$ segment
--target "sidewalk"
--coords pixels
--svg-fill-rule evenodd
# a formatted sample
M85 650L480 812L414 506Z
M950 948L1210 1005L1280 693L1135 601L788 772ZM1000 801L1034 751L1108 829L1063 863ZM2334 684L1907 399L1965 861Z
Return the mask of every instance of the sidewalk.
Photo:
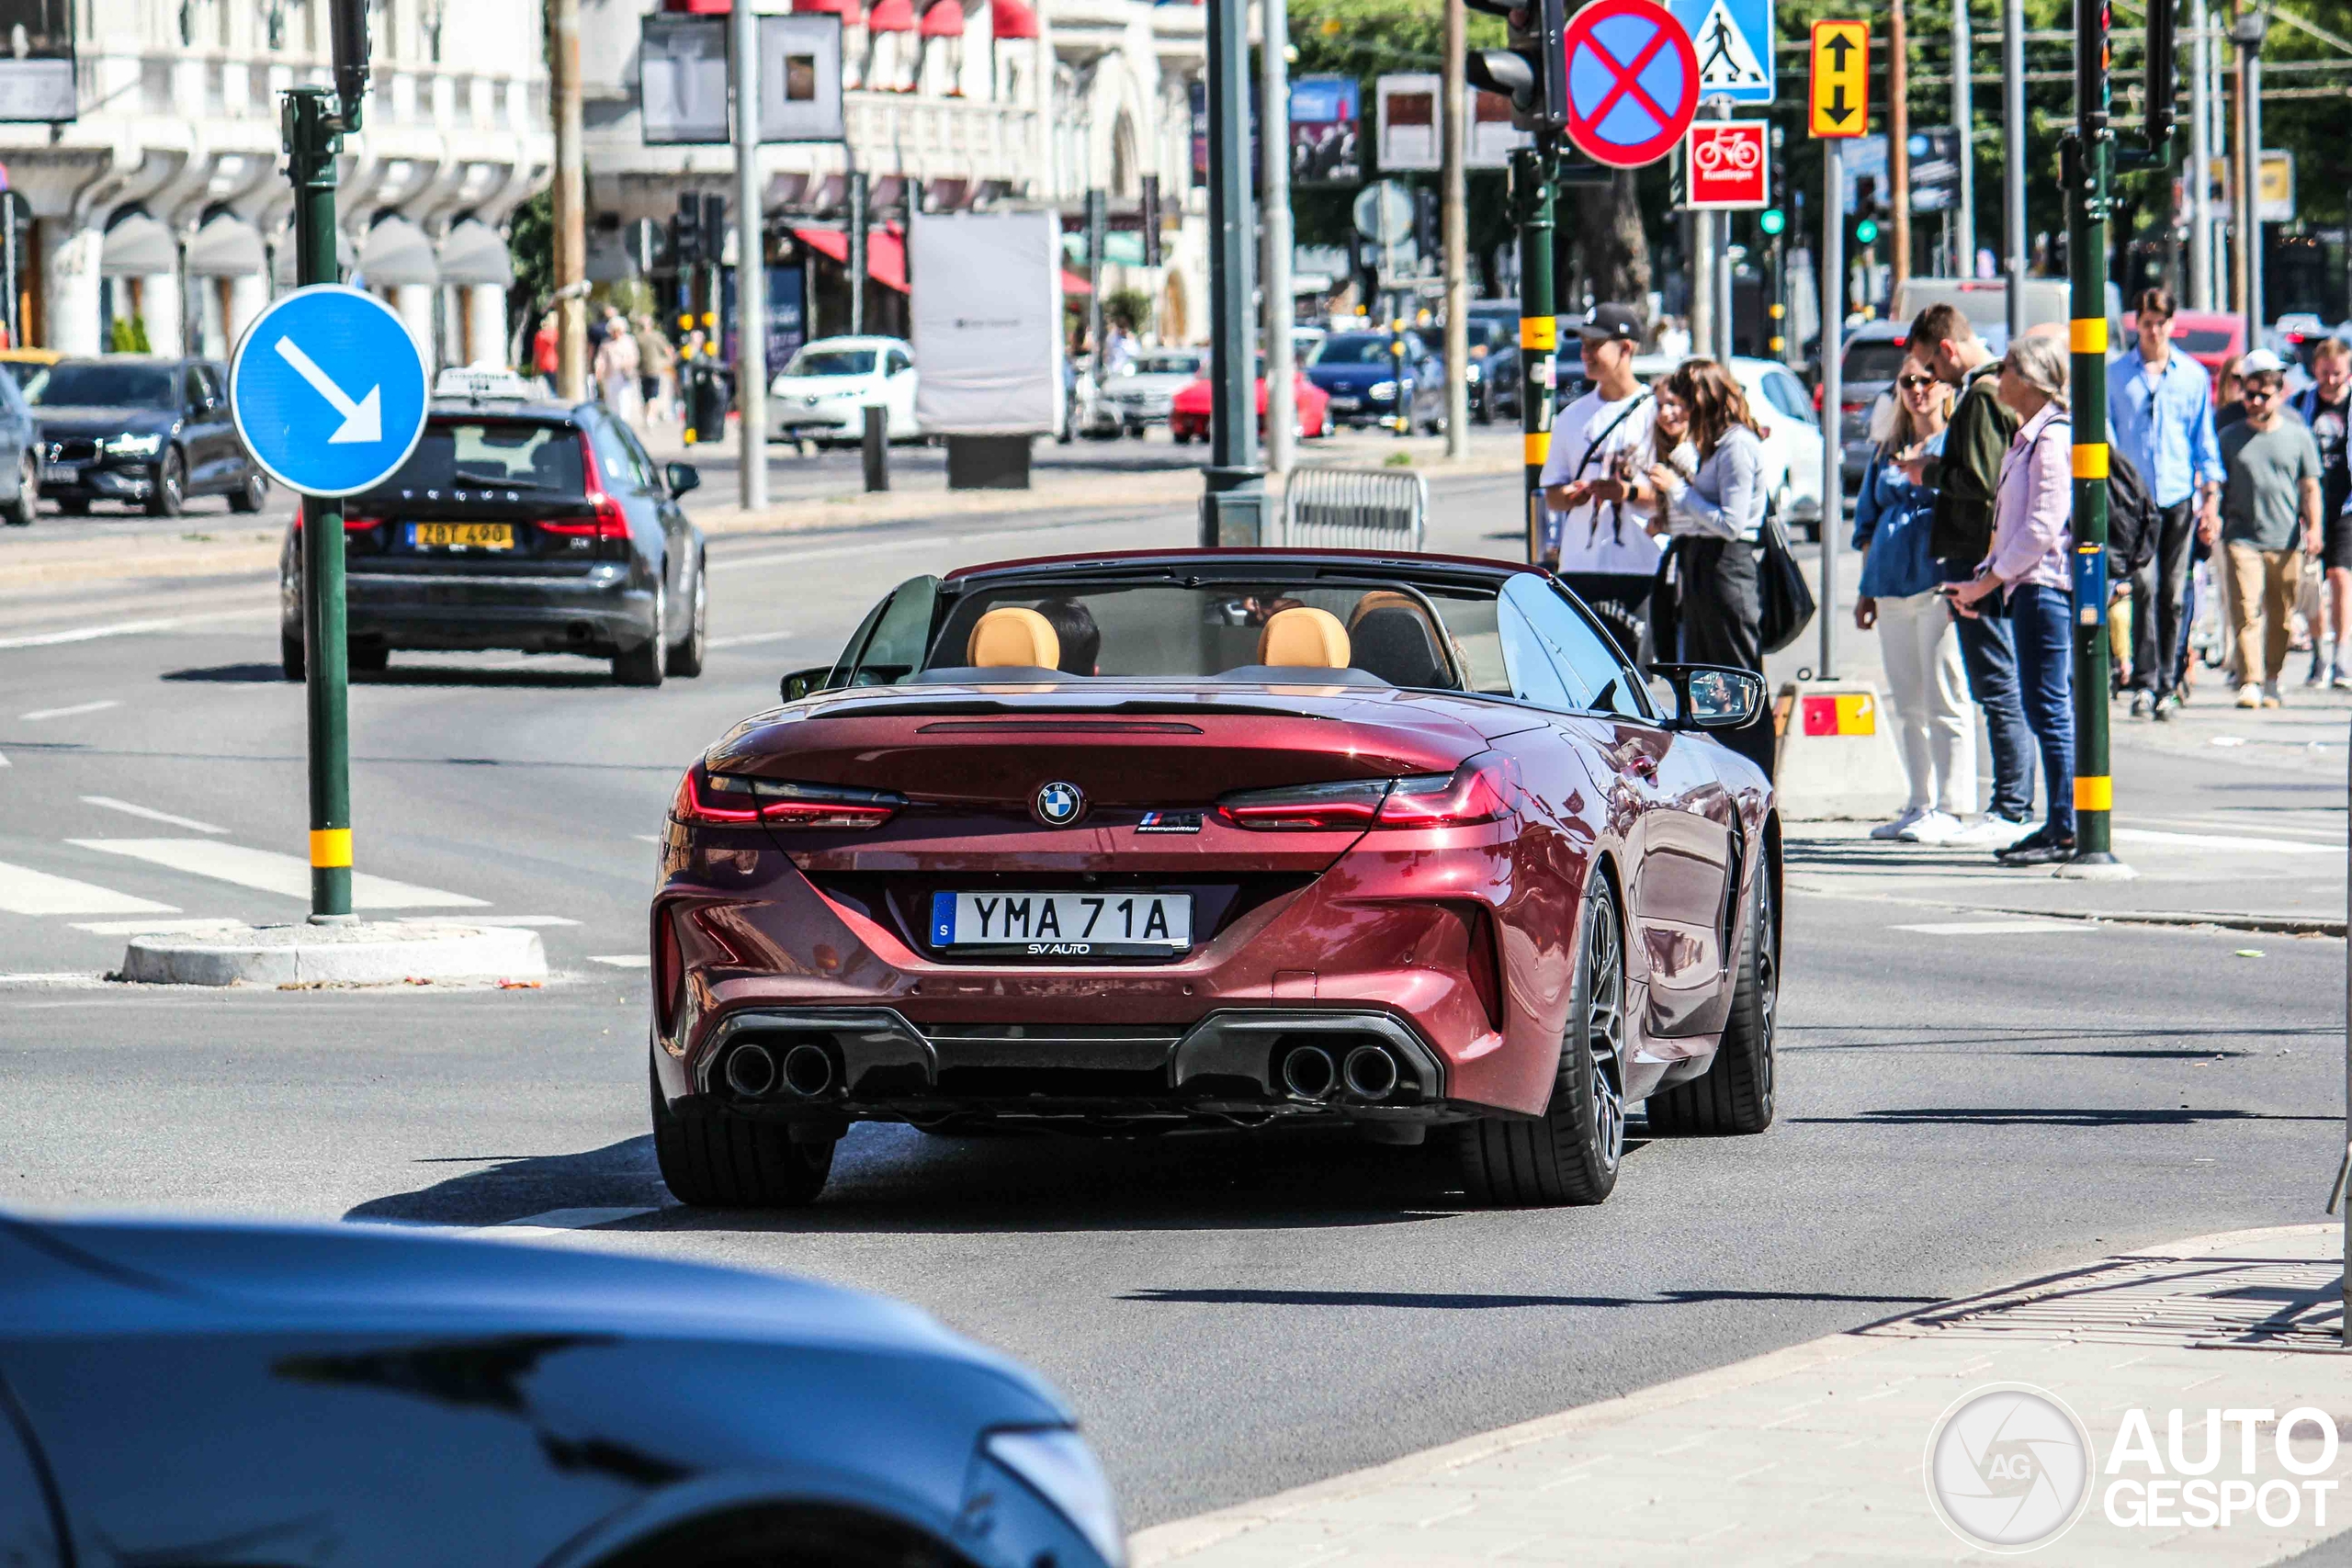
M2275 1450L2275 1416L2311 1405L2340 1422L2352 1412L2352 1358L2339 1348L2342 1229L2330 1224L2211 1235L2106 1258L2078 1269L1795 1347L1261 1500L1142 1531L1132 1540L1135 1568L1263 1568L1331 1562L1420 1568L1474 1562L1843 1564L1945 1562L1986 1558L1940 1521L1928 1495L1925 1457L1939 1415L1984 1384L2029 1383L2071 1406L2089 1437L2084 1514L2041 1561L2075 1564L2165 1560L2233 1565L2277 1562L2352 1527L2352 1496L2328 1495L2324 1526L2302 1493L2294 1524L2268 1525L2241 1507L2228 1528L2114 1524L2136 1506L2151 1470L2132 1458L2108 1473L2128 1411L2143 1410L2165 1457L2170 1411L2183 1408L2190 1459L2201 1452L2207 1408L2257 1411L2248 1471L2232 1425L2211 1481L2271 1486L2272 1517L2305 1477L2283 1468ZM2288 1452L2308 1468L2321 1453L2317 1428L2302 1422ZM2352 1467L2348 1450L2313 1481L2342 1478ZM2064 1485L2063 1454L2045 1473Z

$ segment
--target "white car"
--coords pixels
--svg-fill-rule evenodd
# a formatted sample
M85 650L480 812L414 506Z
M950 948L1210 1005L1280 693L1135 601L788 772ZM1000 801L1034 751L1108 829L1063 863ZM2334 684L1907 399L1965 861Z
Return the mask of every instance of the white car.
M804 344L773 379L769 388L768 433L770 440L813 440L821 447L839 442L857 443L863 439L865 407L877 405L887 411L887 436L893 441L916 439L921 434L915 413L917 378L911 348L903 339L877 336L842 336L819 339Z
M1207 363L1206 350L1194 348L1165 348L1142 351L1117 372L1110 376L1096 396L1088 434L1142 436L1148 425L1167 423L1170 403L1176 392L1201 376Z
M1775 360L1735 355L1730 366L1764 434L1765 482L1784 526L1790 533L1817 535L1822 507L1823 449L1820 426L1804 385L1787 367ZM1633 361L1634 375L1651 384L1672 371L1681 361L1664 355L1644 355Z

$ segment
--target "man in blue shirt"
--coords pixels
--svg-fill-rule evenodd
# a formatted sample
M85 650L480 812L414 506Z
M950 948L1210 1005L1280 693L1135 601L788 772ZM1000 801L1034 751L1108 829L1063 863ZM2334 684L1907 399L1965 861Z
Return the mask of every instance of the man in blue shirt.
M2108 419L2112 447L2132 463L2148 487L2159 514L2154 555L2132 579L2133 643L2131 715L2169 718L2168 696L2179 643L2192 542L2199 518L2213 513L2224 475L2216 438L2208 373L2199 363L2173 351L2170 333L2177 304L2168 290L2149 288L2138 298L2135 328L2138 343L2110 367L2108 377Z

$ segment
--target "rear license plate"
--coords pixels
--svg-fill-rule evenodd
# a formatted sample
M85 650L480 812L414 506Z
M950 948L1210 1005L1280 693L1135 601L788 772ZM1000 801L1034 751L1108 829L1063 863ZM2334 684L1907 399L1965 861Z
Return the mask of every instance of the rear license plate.
M514 531L512 524L451 523L417 523L410 525L412 547L420 548L458 547L510 550L514 547Z
M1361 400L1354 397L1340 396L1330 398L1331 406L1338 409L1351 410L1361 407Z
M62 464L44 464L40 468L40 481L46 485L77 485L81 482L82 469L78 465Z
M1193 896L1169 893L939 893L933 897L931 945L942 952L1041 958L1121 956L1171 956L1190 950Z

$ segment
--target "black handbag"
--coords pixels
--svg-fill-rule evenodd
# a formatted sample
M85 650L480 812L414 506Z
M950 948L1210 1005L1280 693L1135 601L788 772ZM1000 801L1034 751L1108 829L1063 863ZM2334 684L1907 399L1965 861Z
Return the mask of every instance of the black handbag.
M1790 646L1804 632L1817 610L1816 600L1788 542L1776 511L1769 509L1758 532L1758 553L1759 603L1759 648L1764 654L1777 653Z

